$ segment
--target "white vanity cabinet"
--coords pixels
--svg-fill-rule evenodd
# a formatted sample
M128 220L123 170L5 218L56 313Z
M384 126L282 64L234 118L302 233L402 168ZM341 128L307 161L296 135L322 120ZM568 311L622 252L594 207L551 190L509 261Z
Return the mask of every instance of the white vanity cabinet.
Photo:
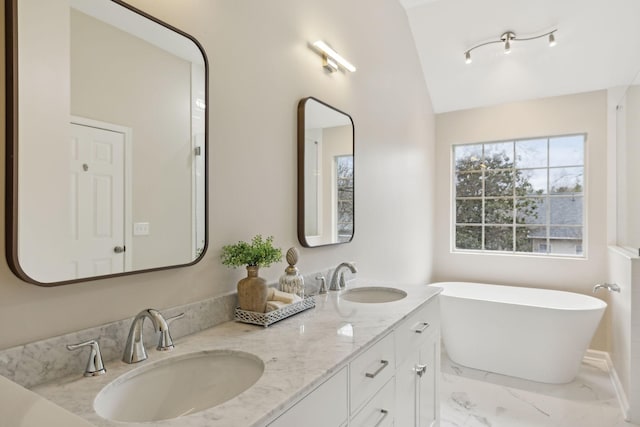
M348 411L348 370L346 366L306 396L269 425L267 427L295 427L299 426L312 427L343 427L347 425Z
M437 298L432 298L382 338L377 341L343 367L339 371L275 420L267 427L437 427L439 423L438 383L440 368L439 304Z
M440 367L440 349L439 310L438 299L434 298L425 304L416 312L406 319L395 329L396 343L396 425L405 427L435 427L439 425L439 410L438 387Z

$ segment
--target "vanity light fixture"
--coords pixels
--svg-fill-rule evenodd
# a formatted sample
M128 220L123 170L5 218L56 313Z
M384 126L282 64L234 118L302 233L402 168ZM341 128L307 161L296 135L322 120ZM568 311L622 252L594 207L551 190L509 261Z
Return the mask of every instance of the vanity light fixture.
M498 40L494 40L482 43L472 47L464 52L465 59L465 63L469 65L472 61L471 56L472 51L483 46L499 43L504 43L504 54L508 54L511 52L512 42L528 41L546 37L548 37L549 46L552 47L556 45L555 33L557 32L557 28L550 31L542 34L526 37L517 37L514 31L507 31L502 34Z
M311 44L311 47L323 57L323 67L330 72L337 71L341 67L351 72L356 72L356 67L338 53L325 42L321 40L319 40Z

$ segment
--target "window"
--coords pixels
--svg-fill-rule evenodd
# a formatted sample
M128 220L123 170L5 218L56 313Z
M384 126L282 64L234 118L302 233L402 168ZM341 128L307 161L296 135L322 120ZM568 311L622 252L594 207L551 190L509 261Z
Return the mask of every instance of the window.
M337 208L337 234L338 242L349 242L353 236L354 226L354 208L353 204L354 200L353 155L346 155L344 156L337 156L336 158Z
M491 251L513 253L531 253L551 255L582 256L584 220L584 166L585 134L461 145L453 146L454 170L454 195L455 205L454 250Z

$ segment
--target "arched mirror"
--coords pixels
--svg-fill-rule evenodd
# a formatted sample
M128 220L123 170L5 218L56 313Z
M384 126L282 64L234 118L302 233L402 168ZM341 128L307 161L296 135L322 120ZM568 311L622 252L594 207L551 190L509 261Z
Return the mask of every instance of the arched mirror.
M350 242L354 234L354 124L349 115L313 97L301 99L298 105L298 237L301 244L306 247L323 246Z
M190 36L118 0L5 0L7 39L7 161L6 252L10 267L19 278L34 284L49 286L192 264L200 259L207 246L207 61L201 46Z

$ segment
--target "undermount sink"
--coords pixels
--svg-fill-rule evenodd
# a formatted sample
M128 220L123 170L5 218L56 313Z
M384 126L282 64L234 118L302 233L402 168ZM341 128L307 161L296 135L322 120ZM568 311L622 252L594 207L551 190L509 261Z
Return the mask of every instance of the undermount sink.
M359 287L345 290L340 294L340 298L351 302L362 303L383 303L395 301L405 298L408 294L404 291L396 288L388 287Z
M140 422L158 421L191 414L216 406L235 397L255 384L264 372L264 363L257 357L251 354L237 351L216 350L196 353L169 359L138 368L118 378L102 389L94 401L94 408L101 417L115 421Z

